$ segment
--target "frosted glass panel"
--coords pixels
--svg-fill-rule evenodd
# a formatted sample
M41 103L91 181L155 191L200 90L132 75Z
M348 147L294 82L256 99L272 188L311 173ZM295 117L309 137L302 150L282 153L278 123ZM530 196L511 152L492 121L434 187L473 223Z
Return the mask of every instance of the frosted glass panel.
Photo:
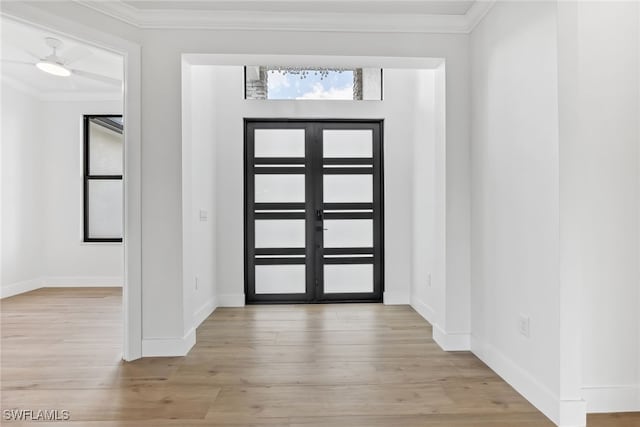
M89 226L89 237L94 238L122 238L123 232L123 189L121 180L90 180L88 184Z
M372 144L373 136L372 130L323 130L323 153L325 158L355 157L362 158L369 158L373 157L373 148Z
M305 293L306 289L306 269L305 265L255 265L255 293L260 294L297 293Z
M291 174L281 175L259 174L255 176L255 203L282 203L305 202L305 174Z
M373 292L373 264L331 264L324 266L324 293L356 293Z
M123 175L123 136L116 132L91 122L89 122L89 158L90 174L95 175Z
M305 248L305 220L255 220L255 248L279 248L283 247L294 248Z
M324 175L323 180L324 184L324 203L369 203L373 202L373 176L369 174L355 175Z
M254 134L255 145L254 152L256 157L305 157L305 129L256 129Z
M368 219L366 220L324 220L324 247L328 248L345 247L373 247L373 220Z

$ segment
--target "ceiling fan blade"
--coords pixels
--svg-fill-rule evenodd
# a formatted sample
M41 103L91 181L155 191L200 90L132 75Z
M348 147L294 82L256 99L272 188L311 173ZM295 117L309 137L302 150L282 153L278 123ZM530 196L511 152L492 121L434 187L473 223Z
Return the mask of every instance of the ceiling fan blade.
M71 72L75 75L91 79L112 85L117 86L121 86L123 81L109 77L94 73L86 71L75 69L71 69Z
M65 65L68 65L85 58L92 55L91 51L88 47L78 45L70 48L60 55L64 59Z
M26 65L30 65L34 66L36 64L32 62L23 61L11 60L2 59L2 62L5 63L13 64Z

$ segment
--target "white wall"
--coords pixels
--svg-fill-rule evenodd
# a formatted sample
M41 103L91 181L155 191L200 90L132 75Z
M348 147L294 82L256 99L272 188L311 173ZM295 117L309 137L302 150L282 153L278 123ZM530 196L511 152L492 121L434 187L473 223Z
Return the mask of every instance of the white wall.
M216 283L218 250L226 251L225 242L219 242L217 238L217 200L216 153L217 141L216 128L218 103L215 98L216 90L216 75L207 67L184 67L183 89L184 123L183 130L183 164L187 177L183 179L183 196L188 195L191 200L182 199L185 204L184 216L186 224L191 228L185 231L188 235L184 237L184 262L183 266L184 282L193 286L185 286L185 298L193 309L187 312L193 314L192 324L196 327L218 306L217 288Z
M433 70L416 81L416 96L412 97L412 114L406 118L413 124L414 130L412 152L412 175L410 185L412 195L411 226L412 259L411 264L411 305L433 324L437 324L434 306L438 297L434 289L433 279L437 280L436 252L444 250L438 246L436 234L436 172L437 168L436 145L436 76L439 71Z
M216 266L216 285L220 305L244 305L244 300L243 147L243 117L304 118L366 118L385 119L384 152L385 166L385 303L409 303L412 267L412 212L413 196L411 192L413 173L414 144L420 144L421 170L433 176L434 129L433 105L434 71L385 69L384 102L314 101L260 101L243 99L243 71L241 66L189 66L191 94L191 120L185 125L191 129L192 187L193 200L191 212L187 214L193 219L194 230L203 224L198 220L199 208L215 208L216 232L193 233L193 275L200 277L209 277L212 266ZM422 265L427 269L432 266L433 241L427 239L425 251L420 254ZM422 214L427 229L433 229L433 203L424 202ZM424 198L434 199L433 185L426 184ZM193 300L202 303L207 300L197 296ZM425 97L425 101L418 101L417 96ZM215 178L210 176L211 170L216 172ZM195 305L192 310L199 311L199 306ZM207 283L207 291L213 287ZM195 295L205 291L197 290Z
M42 221L44 252L44 268L45 284L68 285L121 285L123 272L123 255L122 244L96 243L82 243L83 224L82 219L82 175L82 115L87 114L122 114L122 101L46 101L41 104L43 115L39 125L44 131L42 152L46 161L43 162L43 214Z
M558 400L560 367L559 304L560 271L559 266L558 120L556 4L552 2L526 3L499 2L473 32L471 38L472 78L472 266L472 351L554 421L559 421L561 412ZM526 337L519 333L518 322L521 315L530 318L530 336Z
M582 303L571 313L581 320L582 392L589 412L638 411L640 407L640 312L638 303L640 291L640 209L639 158L640 134L638 129L640 72L639 63L639 5L635 2L579 2L564 13L567 26L574 24L570 32L562 34L567 48L562 54L568 56L565 66L571 71L561 83L565 90L567 112L560 124L567 137L561 139L560 162L561 203L567 266L566 280L569 286L578 284L578 292L573 296Z
M35 95L29 95L23 90L17 90L3 82L2 109L2 205L3 209L2 220L2 297L46 286L122 286L123 252L121 244L82 244L82 114L122 114L122 101L46 101Z
M41 222L44 191L42 184L43 175L42 168L44 162L42 152L44 133L38 123L41 117L41 106L37 99L8 85L2 81L2 109L1 113L2 133L2 169L1 183L2 201L1 228L2 260L0 296L9 296L37 286L37 280L43 275L43 230Z

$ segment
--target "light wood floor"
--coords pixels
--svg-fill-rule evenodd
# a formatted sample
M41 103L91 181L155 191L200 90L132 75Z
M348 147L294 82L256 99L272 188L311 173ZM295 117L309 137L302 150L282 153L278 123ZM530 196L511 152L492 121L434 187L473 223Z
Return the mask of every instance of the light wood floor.
M69 425L86 427L272 426L463 427L540 427L554 425L470 353L444 353L432 340L430 326L409 307L374 305L318 305L256 306L218 309L197 331L197 344L185 358L150 358L130 363L120 362L121 328L121 297L116 289L44 289L2 300L1 409L68 409L72 422L36 423L41 426ZM589 426L640 427L640 414L590 417Z

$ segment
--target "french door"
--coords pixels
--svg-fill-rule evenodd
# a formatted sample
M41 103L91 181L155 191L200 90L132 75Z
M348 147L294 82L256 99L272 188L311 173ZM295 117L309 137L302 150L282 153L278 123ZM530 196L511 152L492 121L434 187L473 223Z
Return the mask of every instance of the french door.
M326 121L245 119L245 278L247 303L324 302L381 302L383 287L382 121L364 120Z

